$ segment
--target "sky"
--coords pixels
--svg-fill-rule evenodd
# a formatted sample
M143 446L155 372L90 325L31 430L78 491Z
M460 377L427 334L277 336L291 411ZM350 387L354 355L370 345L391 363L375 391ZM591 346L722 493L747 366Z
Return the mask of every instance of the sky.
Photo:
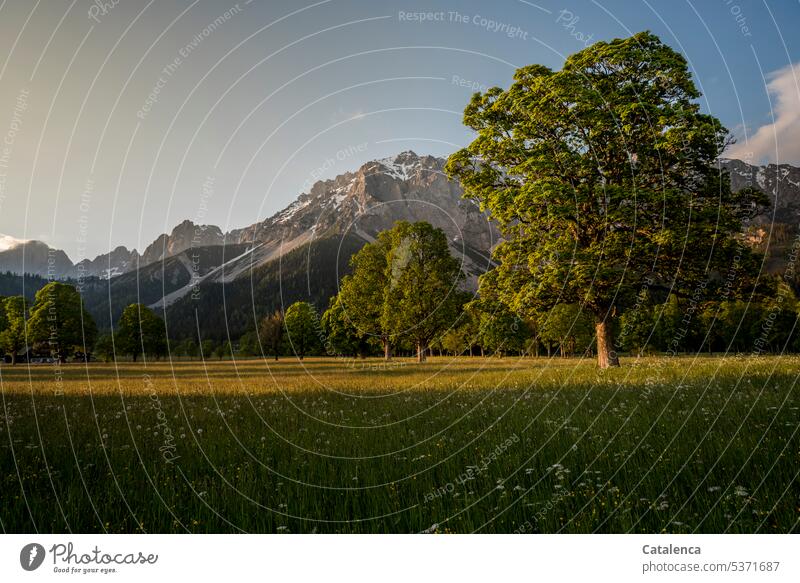
M406 150L444 156L470 141L471 133L461 124L461 114L473 91L509 85L516 67L538 62L558 70L566 57L592 43L650 30L686 56L700 91L702 108L718 117L738 140L725 155L757 163L800 163L800 50L800 3L736 0L569 1L428 1L106 0L6 0L0 3L0 236L40 240L66 251L75 263L123 245L140 250L185 219L220 226L224 231L249 225L282 210L315 181L358 168L364 162Z

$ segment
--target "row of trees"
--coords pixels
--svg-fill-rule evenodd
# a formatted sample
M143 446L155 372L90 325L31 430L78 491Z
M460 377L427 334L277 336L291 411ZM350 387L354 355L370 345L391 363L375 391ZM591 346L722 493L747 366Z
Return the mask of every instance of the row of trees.
M363 285L374 281L375 253L376 246L386 244L396 233L388 234L353 258L354 273L343 281L342 291L321 316L309 302L299 302L263 318L257 331L248 332L236 342L187 339L168 343L164 321L144 305L136 304L126 307L113 335L103 334L93 343L97 333L91 318L83 311L77 291L69 285L54 283L40 291L30 308L21 296L0 299L0 352L8 354L14 364L19 354L29 355L28 345L36 352L62 359L92 355L107 361L120 356L157 359L167 356L222 359L236 355L248 357L291 355L301 358L311 355L367 357L371 355L414 352L422 361L428 353L459 355L586 355L594 353L596 338L591 314L578 304L559 304L531 318L521 318L501 303L442 288L440 299L451 294L453 303L444 316L428 322L423 337L419 332L391 328L391 323L409 321L400 315L385 319L387 328L376 326L365 332L352 317L375 307L358 303L376 288ZM800 305L789 285L778 283L771 294L749 302L741 300L706 301L696 306L672 293L661 302L646 291L641 293L638 304L614 323L619 350L635 354L662 352L752 352L800 351L800 334L794 333ZM435 228L419 225L416 231L430 234ZM398 225L398 231L408 232L408 225ZM394 275L399 277L398 266L393 265ZM442 301L429 304L435 309Z
M800 351L800 332L797 328L797 321L800 316L800 305L792 288L784 282L777 282L772 294L763 294L750 300L738 299L719 301L707 301L697 306L675 294L670 294L664 302L655 305L645 296L637 308L628 311L619 319L618 336L620 349L635 354L662 352L759 352L783 353Z
M7 355L12 364L16 364L21 355L25 360L36 354L54 358L62 362L70 358L83 360L94 354L106 359L115 354L131 356L135 362L143 353L155 359L167 355L167 336L164 321L146 306L139 304L128 306L124 311L113 336L104 334L98 338L97 326L89 313L85 311L80 294L74 286L59 282L50 282L37 292L32 305L22 296L0 297L0 356Z
M12 363L16 363L21 353L27 358L31 351L48 355L63 361L72 356L85 356L93 347L97 333L97 328L92 318L84 311L81 297L74 286L52 281L37 292L32 305L22 296L14 296L0 299L0 349L9 356Z
M800 351L800 335L794 332L800 306L790 288L785 287L760 300L707 301L693 308L683 299L671 293L662 301L645 294L640 303L617 320L613 331L618 340L617 350L634 355L673 352L773 352ZM578 304L559 304L531 319L524 319L514 314L501 304L479 299L471 299L459 306L456 317L449 321L443 321L424 350L429 354L499 356L511 355L550 356L593 355L596 350L595 329L592 314ZM287 355L302 358L311 355L359 357L415 353L419 360L419 348L413 335L395 336L365 333L353 323L344 307L341 296L336 296L321 317L312 304L304 302L293 303L284 314L277 312L262 319L258 332L248 332L235 343L206 340L199 345L192 339L173 344L172 356L195 358L251 357Z

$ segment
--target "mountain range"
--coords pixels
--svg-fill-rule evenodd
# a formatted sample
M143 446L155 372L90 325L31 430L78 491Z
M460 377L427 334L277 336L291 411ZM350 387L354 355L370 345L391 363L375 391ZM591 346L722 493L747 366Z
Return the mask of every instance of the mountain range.
M393 157L368 162L356 170L316 183L285 209L258 223L225 233L218 227L184 221L149 245L142 253L119 246L109 253L74 264L65 253L37 241L22 241L0 235L0 272L25 273L59 279L80 278L86 306L102 327L109 327L128 303L141 302L163 311L173 335L223 336L250 329L259 316L303 298L323 309L336 290L339 279L347 271L350 256L398 220L424 220L446 231L453 255L461 260L468 288L476 289L477 277L491 265L489 253L500 237L496 228L475 202L463 199L460 185L447 179L443 171L445 159L405 151ZM778 270L800 220L800 169L789 165L754 166L738 160L723 160L735 190L751 185L760 187L772 198L773 208L750 224L748 237L756 246L769 244L768 269Z
M193 249L210 246L247 244L251 246L247 260L239 263L250 267L266 262L307 242L332 233L351 233L370 241L378 231L391 227L395 220L426 220L446 231L456 247L460 242L485 252L490 248L498 235L474 203L461 199L461 189L446 178L443 172L444 159L418 155L409 151L390 158L369 162L354 172L348 172L333 179L318 182L284 210L261 222L225 233L215 225L196 225L188 219L176 226L170 234L162 234L141 253L121 246L108 253L74 264L64 251L50 248L40 241L22 240L0 235L0 272L25 273L60 279L83 277L112 278ZM226 277L236 277L239 272L229 265Z

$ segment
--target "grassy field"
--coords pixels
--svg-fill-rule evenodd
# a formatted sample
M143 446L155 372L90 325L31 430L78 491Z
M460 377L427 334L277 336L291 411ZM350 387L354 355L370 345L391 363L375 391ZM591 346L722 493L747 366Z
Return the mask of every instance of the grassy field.
M800 362L798 357L653 359L623 361L622 369L600 372L590 360L558 359L437 358L423 365L400 360L387 369L377 360L355 363L332 359L120 365L6 366L0 369L2 399L0 525L5 532L504 532L797 532L800 528L800 401L797 384Z

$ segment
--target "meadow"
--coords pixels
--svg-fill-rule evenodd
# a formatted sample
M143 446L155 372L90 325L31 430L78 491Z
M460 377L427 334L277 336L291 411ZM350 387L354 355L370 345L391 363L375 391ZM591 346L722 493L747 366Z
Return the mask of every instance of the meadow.
M800 357L695 357L624 359L622 369L597 370L593 359L433 358L423 365L400 359L390 362L329 359L52 365L0 367L0 477L0 526L3 532L62 532L469 533L560 532L783 533L800 531L800 400L797 385Z

